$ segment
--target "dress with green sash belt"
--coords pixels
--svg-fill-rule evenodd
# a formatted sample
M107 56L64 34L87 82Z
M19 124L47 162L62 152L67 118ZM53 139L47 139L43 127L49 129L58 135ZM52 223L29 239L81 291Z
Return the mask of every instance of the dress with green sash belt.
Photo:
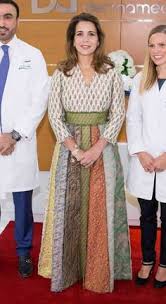
M39 263L39 272L43 277L52 277L51 287L52 291L60 291L72 285L78 281L82 280L85 288L92 291L103 293L112 291L114 287L114 279L131 279L130 250L128 235L127 213L126 212L123 176L117 145L113 145L108 143L98 160L89 168L82 167L79 162L74 159L70 151L62 144L57 143L55 149L51 170L50 194L46 217L42 242L42 248ZM103 112L65 112L64 120L78 146L85 151L95 144L102 135L109 118L108 110Z

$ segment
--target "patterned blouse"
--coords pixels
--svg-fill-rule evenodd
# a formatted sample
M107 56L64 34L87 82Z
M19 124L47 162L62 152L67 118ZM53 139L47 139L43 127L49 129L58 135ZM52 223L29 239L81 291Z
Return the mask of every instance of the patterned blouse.
M120 76L115 69L111 69L105 74L99 74L95 72L90 84L86 84L82 73L78 65L70 71L72 76L66 77L61 71L57 70L54 73L51 84L51 92L49 98L49 102L48 111L50 123L58 141L63 143L65 139L72 136L64 120L64 111L77 112L102 112L108 110L109 112L109 120L106 124L104 131L102 135L108 142L115 144L125 116L125 107L123 83Z

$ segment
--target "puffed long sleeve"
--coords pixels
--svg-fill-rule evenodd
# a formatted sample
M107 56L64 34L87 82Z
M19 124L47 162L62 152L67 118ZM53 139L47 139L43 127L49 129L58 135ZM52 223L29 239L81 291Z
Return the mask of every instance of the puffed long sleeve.
M62 102L62 89L61 76L61 72L58 70L56 70L52 78L51 85L51 89L49 97L48 110L48 115L51 126L56 136L58 142L60 143L64 142L65 138L70 137L71 137L71 135L64 121L64 110Z
M130 95L128 108L126 117L127 119L127 125L126 123L127 129L127 134L128 146L129 154L132 155L139 152L144 151L145 151L145 146L143 141L142 132L142 113L141 96L139 92L140 76L140 74L137 74L134 79L133 84L132 90Z
M110 104L109 113L109 122L108 122L104 131L102 135L107 141L113 144L117 143L117 138L119 134L121 128L125 117L125 106L124 91L123 82L121 77L114 69L114 74L111 79L112 83L111 98L112 99Z

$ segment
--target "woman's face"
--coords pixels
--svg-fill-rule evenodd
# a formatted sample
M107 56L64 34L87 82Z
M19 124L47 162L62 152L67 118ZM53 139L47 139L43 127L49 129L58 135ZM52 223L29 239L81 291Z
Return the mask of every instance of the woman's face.
M95 51L99 44L99 42L97 32L95 25L91 22L87 21L81 21L76 25L76 29L74 39L74 45L77 51L78 55L86 56L90 56L94 54Z
M152 35L149 40L149 53L152 60L155 64L155 65L159 66L166 65L166 34L164 33L156 33Z

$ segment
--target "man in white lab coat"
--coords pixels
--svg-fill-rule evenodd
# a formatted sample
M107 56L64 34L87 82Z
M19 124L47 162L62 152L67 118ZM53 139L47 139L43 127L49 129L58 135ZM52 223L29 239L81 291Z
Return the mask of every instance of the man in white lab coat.
M6 0L0 0L0 197L9 192L13 193L13 199L15 207L15 230L16 248L19 259L19 271L22 277L27 277L31 275L33 268L30 254L30 250L32 246L33 218L32 211L32 195L33 189L39 185L38 174L38 168L35 131L45 112L46 111L49 81L45 62L41 52L37 49L17 38L15 34L18 25L19 15L19 7L14 1Z

